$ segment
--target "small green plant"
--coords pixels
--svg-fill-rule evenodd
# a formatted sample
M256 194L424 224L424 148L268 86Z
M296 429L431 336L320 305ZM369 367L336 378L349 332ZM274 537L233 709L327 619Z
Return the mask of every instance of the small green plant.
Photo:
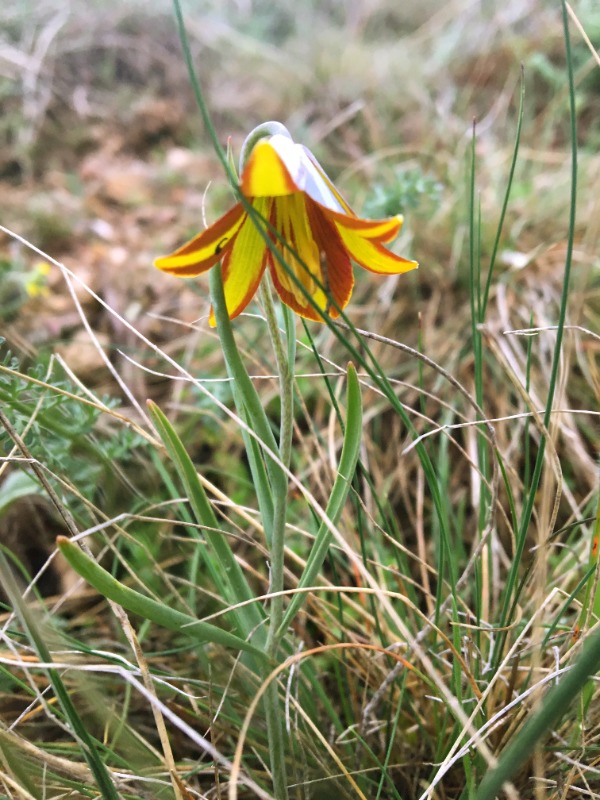
M106 486L106 481L114 487L114 464L119 462L125 469L147 442L139 433L127 426L116 426L106 434L99 434L97 424L101 415L116 410L118 403L114 398L104 397L95 401L65 373L59 361L52 356L39 356L36 363L23 372L18 359L5 349L0 367L0 403L11 409L14 422L20 430L27 430L27 444L32 457L37 459L52 473L59 475L77 475L78 493L89 500L97 499L99 492L111 493ZM10 447L10 438L6 430L0 430L0 445L6 452ZM76 502L77 509L83 510L82 506Z
M404 168L400 166L396 166L386 174L385 179L374 183L364 205L364 212L366 216L375 218L385 216L390 216L401 211L409 211L421 216L436 208L440 201L444 185L433 176L423 172L418 168Z
M31 298L43 297L47 292L47 276L50 268L47 262L38 260L31 268L17 259L9 261L0 259L0 318L7 322L14 318L22 306Z

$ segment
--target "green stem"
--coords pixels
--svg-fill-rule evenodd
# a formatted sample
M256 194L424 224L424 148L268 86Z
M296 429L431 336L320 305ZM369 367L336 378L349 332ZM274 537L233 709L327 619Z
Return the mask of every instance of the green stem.
M288 469L290 464L293 427L293 396L294 362L288 358L289 348L285 348L282 339L272 295L270 280L267 272L261 281L260 294L276 359L280 385L280 429L279 452L283 468ZM271 763L283 765L283 774L280 778L278 787L273 774L273 780L276 797L287 798L287 787L285 779L285 751L281 707L277 691L277 681L272 681L265 697L265 707L267 715ZM284 492L274 492L274 508L271 550L271 573L270 590L276 594L284 590L284 551L288 485L286 481L286 488ZM279 632L283 617L283 595L278 594L271 600L269 626L267 640L267 654L270 659L275 659L280 639ZM293 334L293 328L287 326L288 337Z
M564 334L569 292L575 232L577 189L577 136L576 121L577 117L573 69L566 2L562 0L562 13L570 103L571 175L569 222L561 298L555 345L549 380L546 404L543 420L544 430L549 432L553 409L553 404L562 358L562 343ZM528 531L532 520L535 503L545 461L545 453L547 438L544 434L540 439L538 451L527 495L527 500L522 513L517 539L517 544L506 586L510 587L514 585L517 573L520 569ZM511 591L506 591L498 627L500 632L495 643L493 663L497 667L501 659L511 617L509 612L513 606L513 597Z
M100 748L81 717L75 704L71 693L62 681L62 671L48 666L45 672L66 719L70 726L72 734L78 743L82 754L92 772L102 800L119 800L119 796L111 775L100 754ZM21 589L18 585L5 554L0 550L0 580L18 618L41 662L50 665L53 659L43 631L39 629L34 616L21 595Z
M293 364L288 359L288 353L281 336L268 274L265 274L259 290L275 355L280 384L281 412L279 451L281 461L285 469L289 469L293 426ZM285 492L274 492L274 511L271 550L271 575L270 590L274 593L281 593L284 588L284 550L287 509L287 484ZM279 594L272 598L267 648L268 655L274 659L279 641L278 633L283 617L283 596Z
M220 265L211 269L209 276L209 285L217 326L217 331L228 371L233 383L234 396L238 393L241 404L237 411L243 417L246 411L249 424L259 440L276 456L278 449L277 444L260 399L243 363L236 344L226 306ZM265 458L271 489L274 494L284 492L286 483L285 474L269 455L265 453Z
M271 590L275 592L283 589L283 562L288 483L285 471L288 467L291 449L293 372L283 347L271 295L266 301L263 297L270 334L273 341L280 377L282 401L280 443L278 447L257 394L240 357L234 337L225 301L220 267L214 267L210 274L210 287L219 338L229 373L234 383L234 396L238 396L238 412L247 417L252 428L262 442L283 462L281 466L265 453L265 459L269 481L269 492L272 498L271 536ZM285 756L285 735L281 705L278 693L277 681L272 681L264 696L264 703L274 796L279 800L288 800ZM274 598L272 602L266 647L267 655L275 655L279 641L276 634L283 615L282 598ZM262 679L267 680L271 668L264 662L261 672ZM287 461L283 460L282 454L287 456Z
M285 764L286 741L283 723L282 705L278 693L278 680L271 680L263 698L263 704L267 725L267 733L269 749L269 756L274 797L278 800L288 800L286 762ZM264 675L265 680L268 675L268 670Z
M281 407L279 453L283 468L289 469L293 426L293 359L289 358L292 349L284 347L275 309L269 278L266 273L260 287L261 299L276 359L280 385ZM269 744L275 794L277 798L287 798L287 787L285 779L285 742L282 721L281 706L277 690L277 681L272 681L265 696L265 710L267 717ZM270 590L276 594L284 589L284 550L287 509L287 484L284 492L274 491L274 510L272 532ZM267 654L269 658L275 660L280 638L279 632L283 616L283 597L280 593L271 599L269 626L267 640ZM283 766L283 773L276 778L275 765ZM293 336L293 327L286 325L288 336Z
M529 715L521 730L515 735L500 756L497 766L486 773L476 793L476 800L494 800L504 783L510 780L530 757L534 750L553 729L585 686L588 680L600 670L600 630L597 629L588 639L576 661L555 686L550 689L544 697L537 710L533 715Z

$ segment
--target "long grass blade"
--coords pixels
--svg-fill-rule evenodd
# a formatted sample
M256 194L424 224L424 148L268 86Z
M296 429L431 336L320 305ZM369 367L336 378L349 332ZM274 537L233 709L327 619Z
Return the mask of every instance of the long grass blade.
M485 775L475 796L475 800L494 800L504 783L510 780L531 755L544 736L549 733L566 712L575 699L583 689L589 679L600 670L600 629L597 629L587 640L578 659L562 679L544 697L537 712L530 716L522 728L512 739L510 743L502 753L497 766Z
M98 788L104 800L119 800L119 794L98 749L79 714L57 669L48 668L46 673L59 703L86 760L94 776ZM0 550L0 574L2 585L12 604L15 612L40 660L47 664L52 663L52 657L41 632L38 628L27 605L23 600L17 584L4 553Z
M165 415L156 404L148 401L148 408L152 421L177 469L196 519L204 528L203 532L208 546L207 564L213 570L215 579L226 600L233 605L254 599L254 595L251 590L226 538L219 530L219 523L189 455L179 437ZM243 638L249 638L264 618L257 604L249 604L233 612L238 628Z
M57 539L58 549L77 573L89 583L101 594L129 611L166 628L189 636L198 642L211 642L227 647L248 652L264 659L264 653L258 648L237 636L145 596L133 589L124 585L82 551L78 545L66 537L60 535Z
M326 509L326 514L333 524L337 522L349 492L356 467L362 438L362 405L359 381L354 366L348 364L347 412L344 441L338 471ZM318 574L327 555L332 536L330 529L323 522L319 529L305 567L299 582L299 588L311 585ZM294 596L284 616L280 630L280 636L298 612L306 598L305 592Z
M556 337L543 422L545 429L549 430L562 353L562 346L569 293L575 231L577 188L577 148L576 105L573 68L566 2L562 0L563 23L570 106L571 168L570 203L566 253L558 323L556 329ZM507 587L514 585L525 546L527 532L531 523L536 497L543 469L547 439L542 435L540 442L525 505L523 511L517 536L517 547L513 559L511 570L507 580ZM496 665L501 657L506 636L505 629L509 622L509 610L513 604L510 592L505 592L499 628L502 632L497 639L493 660Z

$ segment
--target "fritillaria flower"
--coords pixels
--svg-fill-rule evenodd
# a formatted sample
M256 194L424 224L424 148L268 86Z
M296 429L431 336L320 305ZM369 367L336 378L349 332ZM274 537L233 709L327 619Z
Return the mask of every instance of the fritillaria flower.
M266 123L279 132L258 139L249 152L241 170L239 190L257 214L250 215L241 201L208 228L172 253L156 259L155 266L168 273L185 278L199 276L221 261L225 301L231 319L244 310L256 292L265 271L269 270L274 286L282 301L301 316L321 322L325 313L335 318L349 301L354 283L352 261L370 272L389 275L406 272L417 267L417 263L394 254L383 246L397 236L403 220L401 215L381 220L369 220L358 217L344 200L311 152L305 146L295 143L282 124ZM280 253L286 269L271 247ZM215 325L214 315L211 309L210 324Z

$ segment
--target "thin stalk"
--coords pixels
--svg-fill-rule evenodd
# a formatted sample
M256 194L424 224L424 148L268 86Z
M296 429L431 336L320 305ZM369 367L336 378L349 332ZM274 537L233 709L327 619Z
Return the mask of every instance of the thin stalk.
M210 286L218 333L228 369L248 415L249 422L262 441L274 452L287 453L287 461L282 464L287 470L291 448L292 418L292 401L290 397L283 399L293 388L293 373L288 361L280 336L273 304L265 303L265 310L271 335L279 341L274 345L281 383L282 404L280 445L276 444L262 406L237 350L225 302L220 266L211 269ZM273 791L277 800L288 800L285 755L285 734L282 709L277 688L277 681L270 681L262 701L266 720ZM273 504L271 539L271 591L277 592L283 590L284 537L287 506L288 482L284 468L266 457ZM275 655L279 639L276 635L283 612L282 598L273 598L266 647L268 655ZM271 674L268 663L261 665L261 677L266 682ZM285 367L280 367L279 358Z
M282 340L268 274L266 273L261 283L260 295L276 360L280 387L280 430L279 453L282 464L287 469L290 463L293 426L293 363L288 358L288 352ZM287 785L285 763L285 735L282 722L282 714L276 680L271 682L263 700L267 721L270 757L274 790L276 797L287 798ZM273 519L271 544L270 591L279 594L284 588L284 552L288 486L286 479L285 491L273 491ZM277 594L271 599L269 624L266 649L269 658L275 660L280 638L278 633L283 617L283 595Z
M570 115L571 164L570 204L565 264L558 322L556 329L556 339L549 381L546 405L543 421L545 429L549 430L560 364L569 292L575 231L577 188L577 139L575 93L572 58L566 4L563 0L562 5L563 24L569 92ZM535 501L542 474L547 441L545 436L541 436L526 503L522 513L517 539L517 547L506 585L510 587L514 585L525 546L526 536L532 518ZM501 659L506 637L506 631L510 620L509 611L512 606L510 590L505 595L499 625L500 634L497 639L494 654L493 662L496 667Z
M280 430L279 453L282 464L288 470L290 462L293 425L293 366L288 359L288 354L281 335L268 274L264 275L260 290L260 295L276 359L280 390ZM274 510L272 531L270 588L272 593L281 593L284 588L284 555L285 529L287 513L287 484L286 490L273 492L273 502ZM271 600L269 628L267 643L267 652L271 659L275 657L280 636L278 634L283 616L283 595L278 594Z
M500 756L497 766L486 773L477 791L476 800L494 800L499 793L503 784L511 779L516 772L524 765L534 750L554 728L567 711L575 699L584 688L588 680L600 670L600 630L597 629L586 641L578 658L555 685L545 695L536 712L528 717L524 725L512 739Z
M280 388L280 428L279 455L284 468L289 468L293 427L293 363L289 362L287 350L282 340L268 275L266 273L261 283L260 295L276 359ZM263 700L267 722L270 757L274 792L277 798L287 799L287 784L285 762L285 733L283 727L282 712L276 681L271 682ZM273 519L271 544L270 591L279 594L284 588L284 553L288 484L286 479L285 490L273 491ZM269 625L267 639L267 656L275 660L280 638L278 633L283 617L283 595L277 594L271 599Z
M208 134L216 153L233 188L237 186L237 177L225 151L221 145L210 115L209 110L195 72L193 58L186 29L180 0L173 0L174 15L183 55L194 96Z
M525 88L524 71L522 65L521 70L520 84L519 107L517 121L517 128L511 164L501 211L490 260L490 264L487 276L481 304L481 322L484 322L496 260L498 252L509 200L514 178L518 157L521 135L524 112L524 100Z
M281 417L279 451L280 459L285 468L289 468L291 457L291 449L293 425L293 392L294 364L289 362L288 351L282 338L272 294L271 282L268 273L265 273L260 288L260 297L264 310L268 328L274 351L277 365L281 392ZM293 329L290 333L294 335Z
M119 795L108 768L102 758L101 747L88 730L73 701L72 696L62 680L61 671L47 666L45 672L73 736L79 746L82 755L90 769L103 800L119 800ZM41 662L47 665L51 664L53 659L43 631L38 626L31 611L21 596L21 590L15 579L5 554L0 550L0 575L3 587L11 602L13 609Z

